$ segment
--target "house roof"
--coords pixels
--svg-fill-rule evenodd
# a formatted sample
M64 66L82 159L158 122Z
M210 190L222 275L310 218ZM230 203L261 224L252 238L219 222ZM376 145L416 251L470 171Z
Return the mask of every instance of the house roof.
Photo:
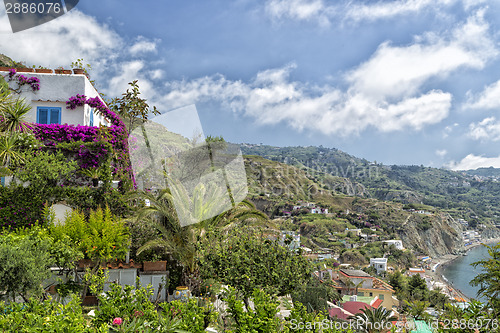
M348 277L353 278L357 277L368 278L374 278L371 276L367 273L361 270L354 270L344 269L340 269L340 272Z
M354 315L354 314L348 311L337 306L334 306L328 309L330 317L335 318L346 320L350 317Z
M349 301L342 304L343 309L353 314L362 313L362 310L371 306L363 302L353 301Z
M383 300L382 300L377 297L373 303L370 305L374 308L378 308L383 302Z

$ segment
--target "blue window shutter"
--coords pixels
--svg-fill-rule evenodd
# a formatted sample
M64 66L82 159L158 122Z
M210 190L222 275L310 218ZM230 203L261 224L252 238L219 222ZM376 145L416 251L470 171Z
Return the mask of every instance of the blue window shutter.
M90 110L90 117L89 126L93 126L94 120L93 110Z
M0 180L1 186L5 186L5 177L0 177Z
M48 107L38 107L37 110L37 123L42 124L60 124L61 122L61 108L59 107L52 108Z
M48 124L48 120L49 116L48 112L48 108L41 108L39 107L37 111L37 123L42 124Z
M60 124L60 108L51 108L50 111L50 124Z

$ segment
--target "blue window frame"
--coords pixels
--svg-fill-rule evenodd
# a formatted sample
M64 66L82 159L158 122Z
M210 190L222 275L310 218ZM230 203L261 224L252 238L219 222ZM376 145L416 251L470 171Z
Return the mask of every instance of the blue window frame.
M90 110L90 115L89 126L95 126L93 125L94 123L94 115L93 110Z
M61 122L61 108L59 107L37 107L37 123L40 124L60 124Z

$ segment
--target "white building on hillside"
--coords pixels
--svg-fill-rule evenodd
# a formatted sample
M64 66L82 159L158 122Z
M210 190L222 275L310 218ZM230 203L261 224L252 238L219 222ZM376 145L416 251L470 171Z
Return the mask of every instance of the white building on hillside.
M98 93L89 80L84 74L64 74L25 72L17 72L17 75L22 75L28 78L36 76L39 80L39 90L33 91L28 83L20 88L20 97L25 99L25 101L33 107L27 115L27 120L32 123L49 124L69 124L74 125L97 126L101 125L109 126L109 122L101 115L88 105L80 106L73 110L67 109L66 104L69 98L78 94L93 98L98 97L102 100ZM13 89L18 88L18 84L15 76L9 81L9 70L5 69L0 69L0 73Z
M383 241L389 245L387 246L393 245L399 250L403 250L404 248L401 240L386 240L388 241Z
M370 258L370 266L375 268L377 272L377 274L380 274L382 272L386 272L387 270L387 258Z

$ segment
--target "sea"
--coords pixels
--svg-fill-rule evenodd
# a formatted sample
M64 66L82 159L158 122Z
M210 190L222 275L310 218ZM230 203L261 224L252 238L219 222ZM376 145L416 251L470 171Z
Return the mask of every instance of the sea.
M477 294L479 287L470 286L469 282L483 270L479 267L474 268L471 264L477 261L490 258L488 250L485 246L481 245L470 249L467 254L467 255L459 257L445 266L443 270L443 275L454 288L459 290L468 297L484 302L485 298L478 298Z

